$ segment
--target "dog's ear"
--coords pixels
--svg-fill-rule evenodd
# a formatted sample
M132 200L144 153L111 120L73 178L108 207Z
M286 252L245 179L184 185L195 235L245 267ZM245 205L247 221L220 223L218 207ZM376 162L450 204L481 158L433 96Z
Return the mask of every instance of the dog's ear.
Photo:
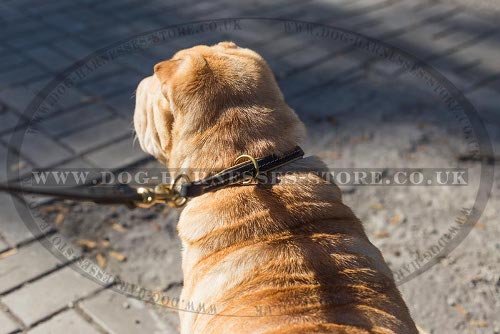
M164 96L169 100L172 96L172 92L175 88L176 84L180 84L187 83L194 76L192 75L199 76L203 70L207 68L207 61L201 54L193 52L189 54L185 54L174 59L167 60L159 63L154 66L154 72L161 83L161 89Z

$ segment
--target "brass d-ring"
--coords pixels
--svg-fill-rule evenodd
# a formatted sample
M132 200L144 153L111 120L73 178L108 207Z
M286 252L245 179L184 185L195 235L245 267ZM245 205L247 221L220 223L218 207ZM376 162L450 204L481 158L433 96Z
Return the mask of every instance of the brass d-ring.
M252 162L253 166L254 166L255 170L254 176L250 179L245 180L241 182L242 184L246 185L251 183L255 181L257 181L259 174L260 173L258 164L255 158L249 155L241 155L234 161L234 165L235 164L241 163L245 159Z
M173 194L174 194L174 196L171 202L172 206L177 207L177 208L181 207L187 202L187 198L185 197L181 197L179 194L179 190L175 189L178 184L183 185L178 182L183 179L184 179L186 184L190 182L190 178L185 174L178 174L180 175L176 176L174 180L170 186Z

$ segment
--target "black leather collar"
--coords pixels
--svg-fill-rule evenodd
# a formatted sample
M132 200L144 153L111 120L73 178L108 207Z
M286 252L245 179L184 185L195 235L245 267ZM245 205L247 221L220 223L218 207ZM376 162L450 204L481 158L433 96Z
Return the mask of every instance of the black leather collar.
M303 157L304 153L302 149L298 146L291 151L280 157L275 155L271 155L256 159L257 166L251 161L246 162L227 169L213 176L196 181L182 184L179 191L180 197L191 198L232 185L240 183L250 177L257 177L256 173L265 173Z

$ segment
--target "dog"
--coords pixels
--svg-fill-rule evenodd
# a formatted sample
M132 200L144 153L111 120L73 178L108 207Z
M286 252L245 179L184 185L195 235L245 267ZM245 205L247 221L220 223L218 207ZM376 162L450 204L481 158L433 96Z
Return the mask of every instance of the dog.
M391 272L378 249L369 241L360 222L342 201L340 189L315 173L300 171L300 167L318 168L318 160L306 158L281 167L289 171L273 186L231 186L191 199L181 213L177 228L183 246L182 261L184 283L180 300L215 306L216 313L202 312L180 312L180 333L396 333L419 333L396 286ZM195 169L220 171L232 166L236 158L243 154L261 158L271 154L282 156L299 144L305 135L305 127L293 110L288 106L269 66L258 53L230 42L222 42L212 46L199 45L177 52L173 57L154 66L154 74L142 80L137 88L134 125L141 148L175 171L181 171L193 178ZM296 178L301 173L307 178Z

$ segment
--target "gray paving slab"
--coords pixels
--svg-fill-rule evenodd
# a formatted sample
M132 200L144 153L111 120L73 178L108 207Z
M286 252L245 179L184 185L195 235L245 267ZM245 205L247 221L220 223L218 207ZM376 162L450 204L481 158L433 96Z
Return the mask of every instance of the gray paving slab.
M142 301L130 298L112 291L106 290L91 298L83 301L80 305L83 310L96 322L109 332L115 334L158 333L177 333L177 330L171 325L165 321L158 319L153 310Z
M472 45L463 47L458 49L446 57L439 60L439 66L445 66L450 63L459 64L464 64L479 60L480 61L475 70L480 70L484 77L500 73L500 65L498 62L498 54L500 50L500 45L498 42L498 38L500 37L500 33L495 35L492 35L487 38L482 39ZM450 40L455 37L449 36Z
M85 92L92 95L101 96L107 96L118 92L125 91L129 91L131 95L143 77L144 76L131 71L125 71L122 67L121 71L112 75L103 77L98 80L85 82L81 89Z
M55 137L59 137L64 134L75 132L84 128L89 127L107 118L109 118L113 115L107 109L102 106L93 104L89 104L72 110L69 112L64 112L45 119L36 125L43 129L49 134ZM78 122L73 121L76 119L82 120Z
M26 55L7 51L8 50L2 50L2 54L0 56L0 70L8 70L9 68L13 68L21 66L26 63L30 60Z
M28 325L36 323L65 308L69 304L94 292L102 288L100 285L84 277L70 267L65 267L17 290L3 297L1 300L12 312Z
M104 102L106 105L117 113L124 117L124 119L131 122L133 118L133 115L135 107L135 100L132 95L128 94L121 94L105 99Z
M41 235L43 233L38 229L33 231L29 230L22 220L14 204L15 200L18 204L19 200L12 198L10 195L2 193L0 196L0 232L10 246L14 247L21 243L31 240Z
M69 66L73 61L50 46L42 45L44 46L40 46L32 48L28 48L27 53L34 61L42 65L50 71L58 72Z
M121 119L116 118L105 122L102 122L91 127L82 129L82 130L62 137L61 140L76 152L80 153L91 149L102 144L115 142L120 137L126 136L128 134L132 135L131 124Z
M62 334L70 332L73 334L100 334L100 332L88 322L73 310L69 310L57 315L50 319L29 330L27 333L32 334Z
M9 171L14 171L18 170L21 175L30 171L31 169L31 165L23 159L19 157L19 155L14 152L11 152L15 158L19 160L19 164L7 164L7 155L8 149L6 145L0 143L0 181L5 181L8 179L16 179L17 175L12 176Z
M2 140L12 146L13 149L17 149L22 157L32 162L38 167L45 167L56 164L71 157L73 152L59 143L54 139L38 130L29 128L27 129L19 130L15 133L22 133L24 134L21 146L9 142L13 134L9 134L2 136Z
M55 41L52 43L56 49L69 56L75 61L81 59L92 52L93 50L82 43L76 40L70 39L62 39Z
M2 102L18 112L23 112L28 105L30 101L35 95L27 86L9 86L4 89L0 89L0 98Z
M4 312L0 310L0 334L10 334L15 332L19 329L20 329L19 325L10 318Z
M15 9L8 5L1 3L0 4L0 11L2 20L3 20L7 22L17 21L23 18L25 14L20 10Z
M0 127L0 132L2 132L14 129L16 126L21 125L25 123L25 120L22 119L19 114L16 113L11 110L8 110L0 114L0 120L1 118Z
M9 85L13 85L23 83L38 77L45 76L48 72L35 63L26 63L13 68L6 69L0 73L0 88L4 88Z
M62 263L53 255L39 242L35 242L33 243L19 248L16 253L0 260L0 290L0 294L4 294L5 292L22 285L26 282L42 275L56 268Z
M126 138L124 139L83 156L83 158L89 161L96 166L103 168L117 168L127 166L150 156L143 152L140 148L137 142L134 143L132 138Z
M76 33L81 31L85 29L90 22L86 23L70 18L67 14L59 12L54 12L50 14L45 15L41 18L43 22L47 23L49 25L56 26L61 29L69 33Z

